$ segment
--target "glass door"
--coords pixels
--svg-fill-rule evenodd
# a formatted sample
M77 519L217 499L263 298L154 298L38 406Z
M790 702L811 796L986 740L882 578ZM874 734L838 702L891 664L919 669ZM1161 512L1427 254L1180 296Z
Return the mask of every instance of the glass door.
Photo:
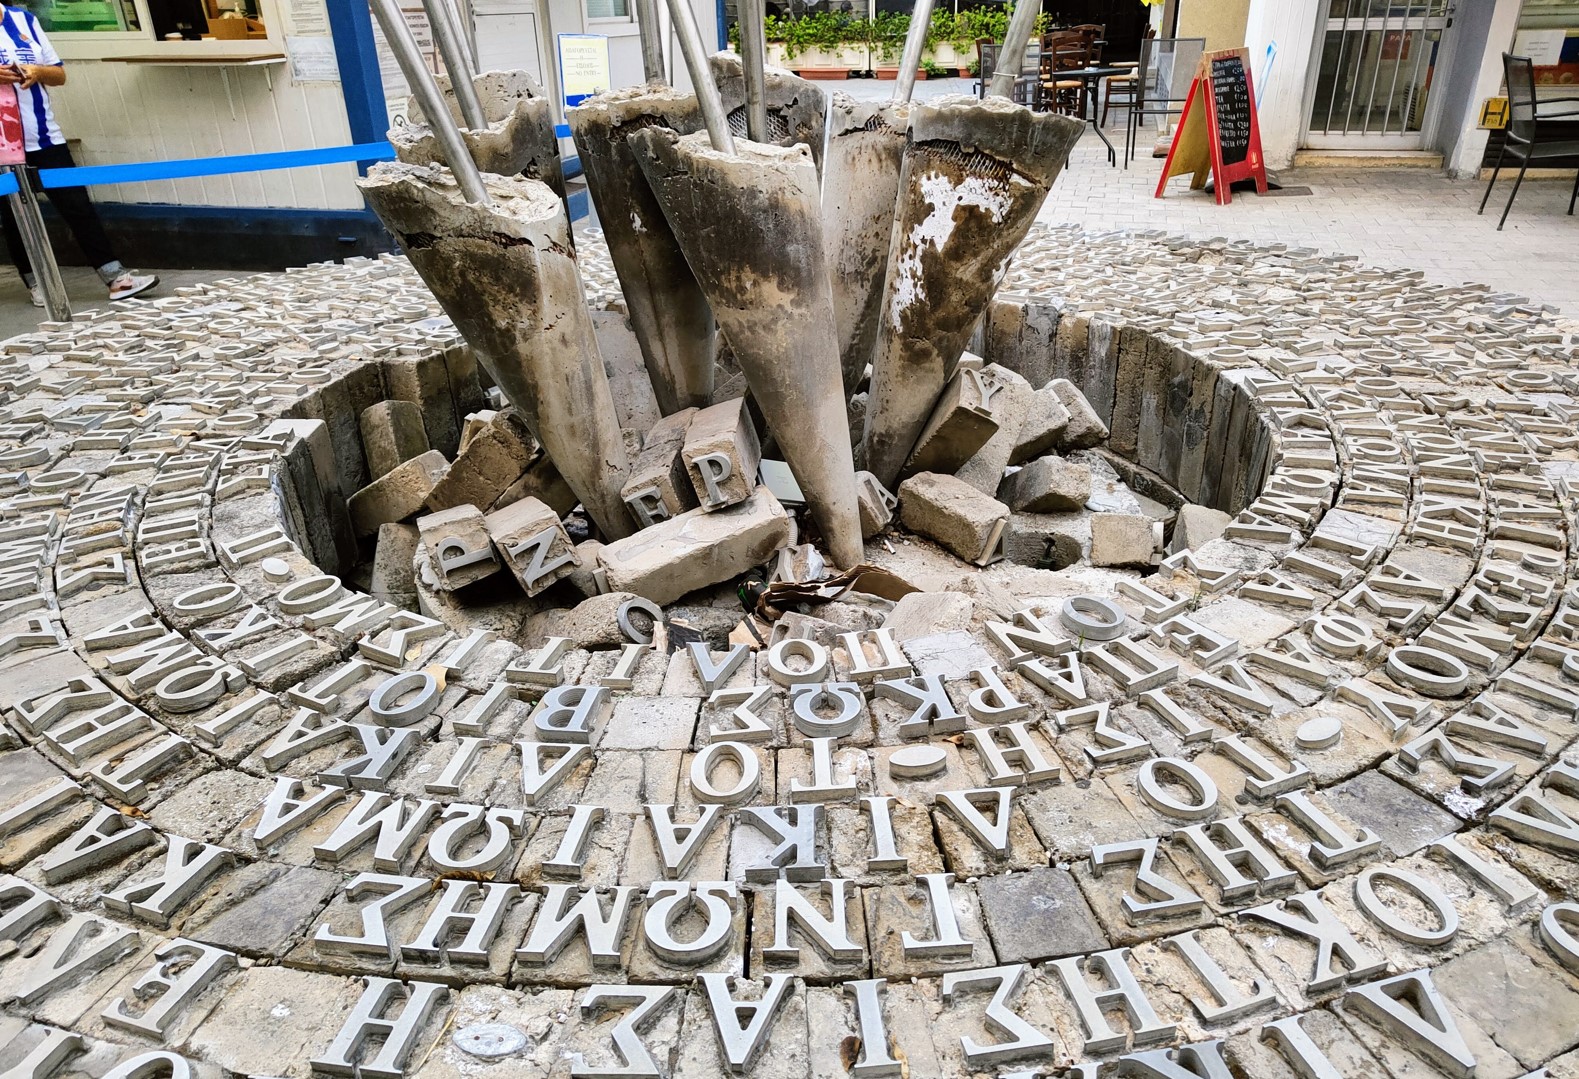
M1330 0L1317 62L1313 64L1305 145L1312 148L1418 150L1428 145L1438 96L1431 93L1434 72L1445 59L1451 31L1452 0Z

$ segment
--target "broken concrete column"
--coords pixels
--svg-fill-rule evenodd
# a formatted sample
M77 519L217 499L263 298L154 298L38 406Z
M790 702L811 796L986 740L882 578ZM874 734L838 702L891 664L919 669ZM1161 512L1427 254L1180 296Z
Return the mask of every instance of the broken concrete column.
M643 449L633 464L621 493L632 515L641 527L646 527L696 507L698 502L681 454L691 420L697 413L697 409L689 408L663 418L647 432Z
M396 163L376 165L359 185L412 263L604 534L614 539L629 534L633 527L618 493L629 465L607 378L591 326L567 220L559 199L541 182L484 175L491 205L467 204L449 173Z
M431 450L401 464L377 480L353 494L346 504L357 537L372 535L384 524L403 520L419 512L435 485L445 474L449 464L440 452Z
M713 512L743 501L755 489L761 457L760 443L744 398L737 398L697 411L689 424L682 450L682 458L695 494L702 508Z
M833 284L834 307L845 394L853 394L871 360L878 331L878 312L886 273L901 166L909 118L909 104L858 102L845 93L833 93L825 158L822 207L825 251Z
M997 493L999 498L1014 510L1041 513L1081 510L1090 498L1092 489L1091 470L1087 465L1048 455L1033 461L1004 479Z
M359 417L359 426L370 475L375 480L385 475L403 462L428 451L429 446L420 409L413 402L389 400L378 403L364 410Z
M423 545L427 547L436 569L440 591L453 591L475 583L496 573L500 567L482 511L472 505L462 505L418 518L416 522Z
M906 480L898 489L901 521L906 528L932 539L961 558L979 565L986 565L1002 557L1002 537L1010 512L1008 507L952 476L933 473L921 473Z
M463 505L471 505L487 510L526 471L538 454L538 445L515 409L499 410L484 428L473 436L456 456L443 480L437 484L427 500L427 507L435 512Z
M823 256L818 182L807 149L768 147L739 140L734 155L713 151L705 133L682 137L659 127L633 134L632 145L731 346L757 406L801 488L834 562L847 569L863 557L854 475L832 311L831 289Z
M505 176L520 176L544 182L563 199L565 191L551 102L538 82L525 70L487 71L471 79L489 127L472 131L465 126L449 75L436 76L437 85L466 146L480 171ZM391 128L388 136L400 161L417 165L448 164L417 99L408 97L408 124Z
M484 516L486 528L504 561L529 597L537 595L561 578L569 575L579 564L573 545L558 515L544 503L534 498L525 498Z
M717 513L696 509L659 523L628 538L605 545L597 553L609 590L633 592L659 604L668 604L693 591L730 580L767 560L773 552L794 542L794 522L766 487L758 486L746 500Z
M1007 268L1009 257L1025 236L1083 126L1076 120L1049 113L1037 114L1003 99L948 96L911 105L911 139L905 152L875 350L866 436L866 466L885 483L893 483L913 448L936 401Z
M823 165L823 149L827 105L825 92L814 83L781 69L769 66L764 69L769 143L783 147L802 145L808 147L820 175ZM737 139L748 137L744 72L741 57L733 52L719 52L708 56L708 64L718 90L731 133Z
M902 473L906 475L922 472L954 473L999 431L999 421L992 408L992 400L1001 391L1001 383L973 367L957 370L945 387L919 437Z
M712 312L626 139L633 132L656 125L685 135L703 128L695 96L665 87L640 87L599 95L566 112L608 248L660 410L666 415L688 407L704 407L711 403L714 377L715 327Z

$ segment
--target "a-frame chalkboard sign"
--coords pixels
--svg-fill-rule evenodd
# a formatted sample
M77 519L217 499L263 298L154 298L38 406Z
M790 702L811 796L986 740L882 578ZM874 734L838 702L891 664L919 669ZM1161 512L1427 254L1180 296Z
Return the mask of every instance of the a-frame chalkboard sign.
M1177 131L1156 190L1156 197L1161 198L1169 178L1191 172L1191 189L1203 188L1210 170L1218 205L1230 202L1230 185L1236 181L1253 178L1258 193L1266 193L1267 182L1248 63L1247 48L1210 52L1203 57L1187 96Z

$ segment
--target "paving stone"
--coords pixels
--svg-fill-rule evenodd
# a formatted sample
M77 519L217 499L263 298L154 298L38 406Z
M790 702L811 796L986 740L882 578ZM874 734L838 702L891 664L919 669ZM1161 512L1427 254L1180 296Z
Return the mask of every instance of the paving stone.
M1397 858L1406 856L1457 830L1459 823L1451 814L1390 779L1375 772L1366 772L1336 785L1327 792L1335 808L1356 825L1371 829Z
M953 476L921 472L904 481L899 490L901 519L907 528L933 539L963 559L982 566L998 558L998 546L1009 508Z
M1053 456L1036 459L1003 479L998 491L1000 498L1016 511L1038 513L1082 510L1091 496L1091 474L1088 466Z
M381 478L402 463L430 450L421 411L415 403L402 400L391 400L378 403L363 411L359 420L363 446L367 459L369 472L374 480Z
M1049 383L1069 417L1054 445L1063 452L1093 447L1104 443L1108 436L1108 428L1076 386L1069 379L1056 378Z
M1091 564L1098 566L1145 566L1153 563L1161 546L1161 525L1144 516L1109 513L1096 513L1091 519Z
M403 463L350 497L347 504L357 536L373 535L383 524L401 521L416 514L422 508L436 484L449 468L449 463L437 450L430 450Z
M1065 870L1042 868L1023 873L983 878L976 885L986 926L999 962L1008 963L1086 954L1109 946L1092 911L1083 898L1073 877Z

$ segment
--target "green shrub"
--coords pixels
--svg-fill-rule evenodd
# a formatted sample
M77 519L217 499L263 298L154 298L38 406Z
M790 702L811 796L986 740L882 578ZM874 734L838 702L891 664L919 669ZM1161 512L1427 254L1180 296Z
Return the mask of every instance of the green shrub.
M795 17L767 16L765 21L766 39L783 45L785 58L790 60L810 49L833 50L843 46L869 49L877 60L892 61L901 55L910 20L909 14L895 12L879 13L873 20L847 12L823 11ZM935 10L928 28L926 47L947 43L964 56L973 54L977 39L1003 40L1011 8L1005 1L959 11ZM1050 16L1040 13L1034 30L1039 35L1051 27ZM738 43L738 27L730 30L730 43Z

